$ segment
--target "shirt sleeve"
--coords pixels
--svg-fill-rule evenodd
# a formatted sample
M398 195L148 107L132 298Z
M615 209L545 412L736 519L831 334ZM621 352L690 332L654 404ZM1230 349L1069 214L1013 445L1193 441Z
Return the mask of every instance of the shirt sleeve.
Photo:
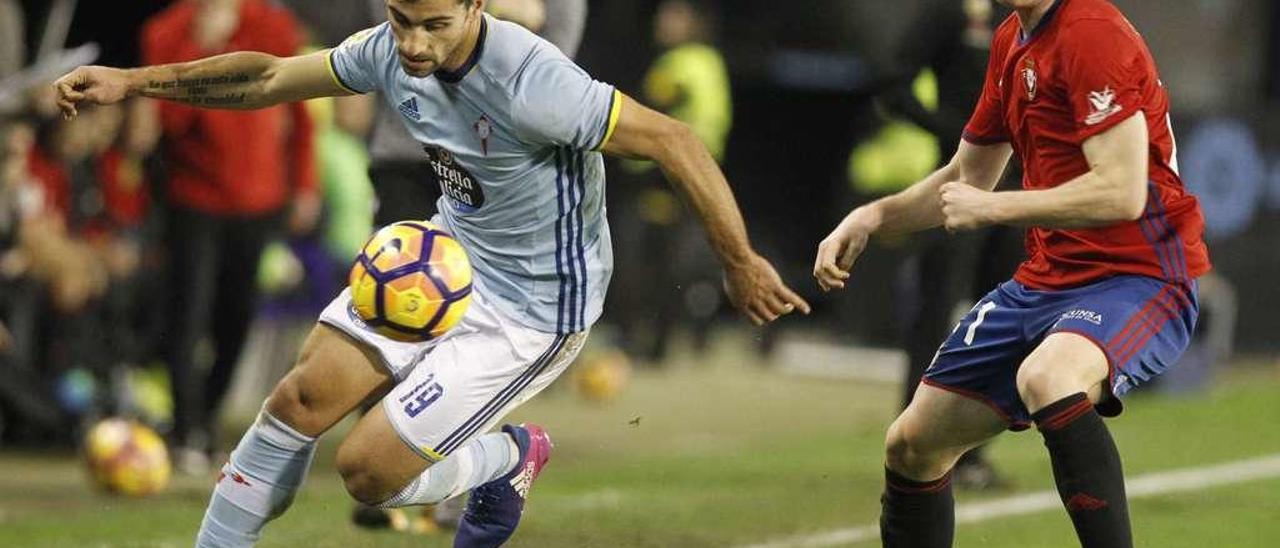
M1005 120L1005 110L1002 99L1000 78L1008 47L1003 47L999 32L993 40L982 91L974 110L962 133L963 140L978 145L988 145L1010 141Z
M1131 26L1113 21L1097 19L1080 21L1066 29L1063 48L1063 57L1068 98L1078 139L1082 142L1119 124L1142 108L1142 88L1147 80L1156 76L1147 74L1141 38Z
M353 93L367 93L380 88L386 62L395 55L395 46L390 35L388 22L354 33L339 45L329 51L326 57L331 76L338 85Z
M558 52L543 52L534 54L542 59L536 58L516 77L512 110L517 132L525 139L533 143L568 146L584 150L600 150L608 141L616 125L621 105L621 94L611 85L592 79L587 73Z

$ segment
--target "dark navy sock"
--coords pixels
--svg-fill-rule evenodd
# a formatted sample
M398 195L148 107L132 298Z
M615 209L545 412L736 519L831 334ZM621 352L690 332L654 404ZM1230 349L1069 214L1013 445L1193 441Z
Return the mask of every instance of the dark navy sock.
M1057 401L1034 413L1032 417L1043 436L1050 455L1055 479L1060 496L1069 513L1083 548L1128 548L1133 547L1121 461L1115 444L1106 426L1084 393L1078 393Z
M884 548L950 548L954 533L954 501L952 492L950 472L937 480L926 482L912 480L886 468L886 484L882 499L882 512L880 522L881 537Z

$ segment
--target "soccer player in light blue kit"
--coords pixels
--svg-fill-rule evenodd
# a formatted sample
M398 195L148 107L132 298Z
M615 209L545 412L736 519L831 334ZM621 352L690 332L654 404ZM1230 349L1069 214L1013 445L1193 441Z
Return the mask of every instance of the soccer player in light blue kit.
M518 26L485 16L483 0L387 0L389 22L354 35L337 48L288 59L244 51L187 63L126 70L83 66L54 83L64 115L75 116L77 103L112 103L135 94L214 108L248 109L310 98L378 91L400 111L409 130L422 144L443 192L437 219L467 249L476 273L472 304L460 324L438 340L415 344L393 342L365 328L349 311L350 296L344 291L325 311L301 351L297 365L276 387L222 470L196 540L198 546L245 546L256 542L265 523L285 511L309 469L317 437L365 401L382 401L358 422L338 449L337 466L352 497L370 505L401 506L434 503L473 489L454 546L497 546L515 531L529 487L545 463L552 445L544 430L534 425L504 426L501 432L485 434L508 412L546 386L573 360L600 311L611 270L611 251L604 213L604 173L600 152L656 160L699 217L725 269L725 288L732 303L758 325L809 306L783 283L772 266L752 249L731 191L709 153L687 127L646 108L586 74L552 46Z

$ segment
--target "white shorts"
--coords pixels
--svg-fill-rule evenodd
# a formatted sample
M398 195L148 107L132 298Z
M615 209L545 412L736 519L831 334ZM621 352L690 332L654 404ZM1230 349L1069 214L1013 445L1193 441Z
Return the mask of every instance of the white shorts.
M433 462L443 458L472 438L491 429L509 412L545 388L566 369L581 349L589 330L566 335L538 331L518 323L493 308L479 287L474 287L471 304L461 321L441 338L422 343L406 343L389 339L368 328L351 309L349 290L345 290L327 306L318 321L343 332L358 342L376 350L386 368L395 378L396 384L382 401L387 417L402 439L419 454Z

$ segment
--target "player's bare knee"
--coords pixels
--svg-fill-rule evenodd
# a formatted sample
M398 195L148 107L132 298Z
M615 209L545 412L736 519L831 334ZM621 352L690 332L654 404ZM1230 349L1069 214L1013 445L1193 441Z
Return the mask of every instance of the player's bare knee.
M340 446L336 458L335 465L344 483L345 488L352 498L364 504L371 505L377 505L391 497L399 486L388 485L387 480L376 472L377 468L369 453L348 440Z
M1025 363L1019 370L1016 377L1016 386L1020 397L1029 410L1033 412L1057 400L1075 393L1088 391L1088 386L1069 371L1047 365L1043 362Z
M1016 388L1021 398L1025 401L1041 392L1045 386L1049 381L1047 373L1028 364L1024 364L1016 373L1015 382Z
M338 468L348 494L355 500L366 505L375 506L390 498L390 494L377 480L369 468L359 465L346 465Z
M907 466L909 449L905 437L902 435L901 428L898 422L893 422L886 433L885 442L886 464L889 468L898 471L903 471Z
M886 465L894 471L909 477L926 477L943 474L948 467L943 464L944 459L930 451L918 435L914 434L912 429L904 425L900 419L891 425L886 435Z
M325 430L324 422L314 408L314 400L309 396L297 378L296 369L280 381L273 390L268 398L265 406L268 413L307 436L318 436Z
M1056 400L1055 394L1061 391L1062 378L1045 367L1029 367L1025 366L1019 369L1016 378L1016 385L1020 398L1029 410L1033 412Z

